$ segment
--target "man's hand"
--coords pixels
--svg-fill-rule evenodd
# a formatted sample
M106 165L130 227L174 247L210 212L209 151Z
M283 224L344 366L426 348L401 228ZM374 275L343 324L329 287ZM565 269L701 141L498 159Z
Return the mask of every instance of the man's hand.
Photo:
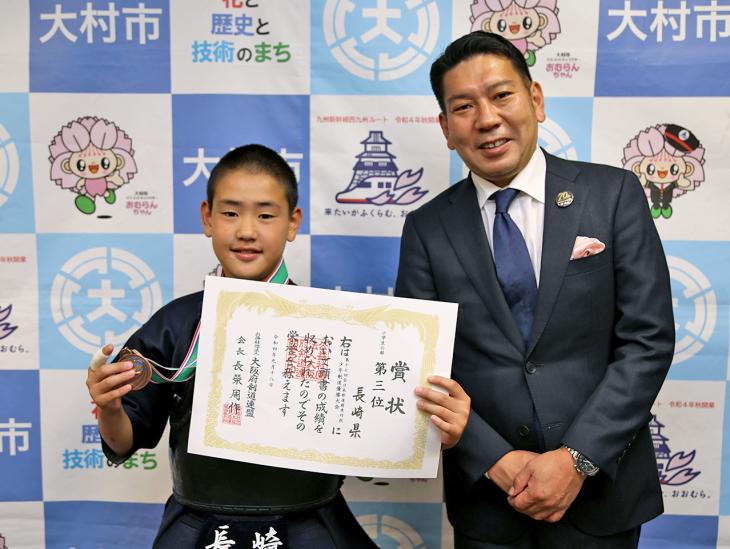
M459 383L451 379L436 375L431 375L426 379L429 383L446 389L448 394L424 387L416 387L415 394L421 398L416 402L419 409L431 415L430 420L441 432L442 449L447 449L456 445L460 438L466 426L470 412L470 399Z
M564 447L542 454L531 461L516 476L512 487L509 491L508 501L513 508L537 520L544 520L548 522L556 522L562 518L568 508L576 498L586 477L575 469L573 457Z
M533 452L521 450L513 450L502 457L487 471L488 477L501 489L507 494L510 490L518 473L523 470L528 463L540 455Z
M131 362L122 362L102 365L94 370L88 369L86 384L90 395L100 411L113 413L121 410L121 398L131 390L131 382L135 374ZM109 356L114 348L108 343L103 350L105 355Z

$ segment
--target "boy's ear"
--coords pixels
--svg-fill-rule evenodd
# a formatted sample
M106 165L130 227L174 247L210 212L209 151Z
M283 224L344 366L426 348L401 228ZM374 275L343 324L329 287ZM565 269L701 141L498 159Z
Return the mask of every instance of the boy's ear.
M207 201L203 201L200 208L201 210L201 220L204 231L204 233L207 237L211 237L212 235L211 216L211 212Z
M287 241L291 242L294 241L298 230L301 224L303 215L300 207L296 207L292 212L290 216L289 225L287 235Z

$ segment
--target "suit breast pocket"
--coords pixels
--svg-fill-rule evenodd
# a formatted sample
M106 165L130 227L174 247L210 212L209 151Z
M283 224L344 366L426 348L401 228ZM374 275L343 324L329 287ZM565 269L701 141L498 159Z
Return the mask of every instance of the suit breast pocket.
M605 250L598 254L583 258L571 260L567 267L565 275L567 277L592 272L606 267L612 265L612 252L611 248L606 248Z

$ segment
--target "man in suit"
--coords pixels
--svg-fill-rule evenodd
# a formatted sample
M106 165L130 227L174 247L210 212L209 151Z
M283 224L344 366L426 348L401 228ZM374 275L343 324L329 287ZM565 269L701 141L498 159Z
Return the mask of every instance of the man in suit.
M632 173L615 168L560 159L537 148L537 124L545 119L543 90L531 78L523 57L509 42L494 34L476 31L453 42L431 68L431 83L441 109L440 123L449 148L456 151L470 169L470 176L410 214L404 223L396 295L459 303L452 375L471 396L471 414L460 442L444 455L445 498L457 549L504 547L635 548L641 525L664 510L649 426L650 410L673 357L674 327L668 272L665 257L640 184Z

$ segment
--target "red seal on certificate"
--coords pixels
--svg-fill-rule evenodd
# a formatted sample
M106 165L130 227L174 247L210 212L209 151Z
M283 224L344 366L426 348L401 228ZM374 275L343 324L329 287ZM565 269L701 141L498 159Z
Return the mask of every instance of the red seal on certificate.
M145 387L149 382L152 376L152 366L149 361L134 349L124 348L119 353L118 362L127 361L132 363L135 375L131 382L132 388L131 390L139 390Z

